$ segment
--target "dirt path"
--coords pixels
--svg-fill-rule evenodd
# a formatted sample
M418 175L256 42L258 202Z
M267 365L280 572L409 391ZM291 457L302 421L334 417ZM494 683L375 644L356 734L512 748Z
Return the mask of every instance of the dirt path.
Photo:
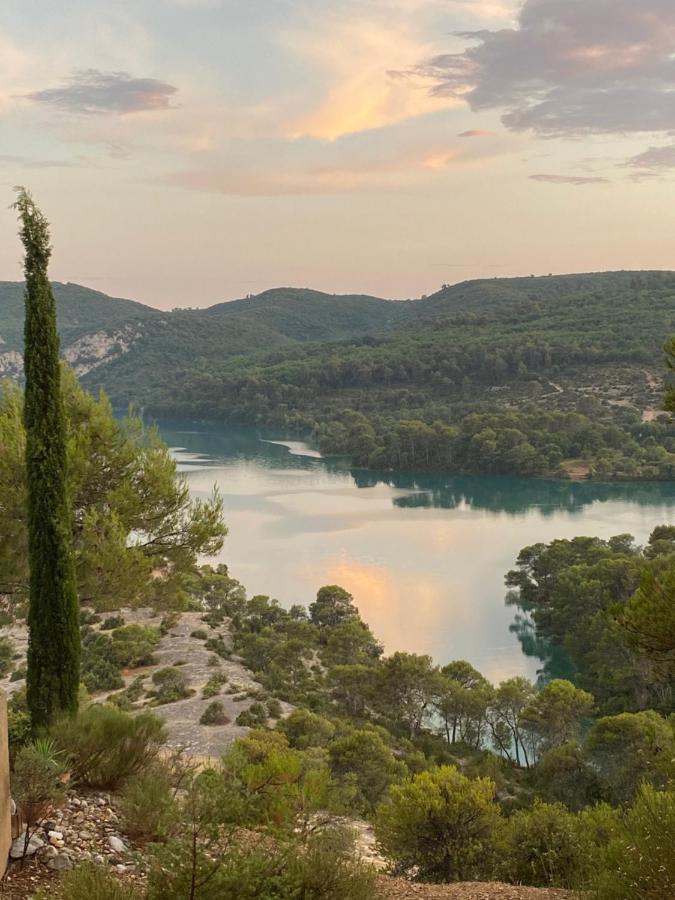
M516 886L493 882L467 882L444 885L416 884L400 879L383 877L378 880L378 894L381 900L576 900L580 895L575 892L563 890Z

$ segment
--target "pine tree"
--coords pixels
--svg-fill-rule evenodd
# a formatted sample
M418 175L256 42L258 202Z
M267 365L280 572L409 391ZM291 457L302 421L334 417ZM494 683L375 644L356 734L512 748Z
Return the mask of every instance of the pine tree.
M26 460L28 495L28 555L30 570L30 588L28 618L29 635L27 685L27 700L34 728L50 724L59 713L76 711L78 702L80 649L78 604L72 551L71 514L66 483L66 439L55 303L47 272L51 251L48 222L25 189L19 188L15 205L20 223L20 235L25 251L25 398Z

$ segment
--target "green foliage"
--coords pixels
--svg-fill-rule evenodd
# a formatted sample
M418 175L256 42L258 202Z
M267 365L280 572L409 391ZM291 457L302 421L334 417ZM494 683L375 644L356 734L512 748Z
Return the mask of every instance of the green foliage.
M227 676L223 673L217 673L209 678L202 691L202 697L205 699L209 699L220 694L222 686L227 683Z
M120 667L113 652L113 642L109 636L94 631L85 635L82 642L81 675L82 681L90 693L116 690L122 687L124 683L119 671Z
M328 746L330 766L333 778L341 785L351 791L351 808L366 812L372 812L392 784L401 780L407 773L405 764L396 758L381 736L376 731L358 730L351 734L333 741Z
M665 570L659 571L650 568L643 572L639 588L625 606L621 616L621 625L627 634L629 643L637 648L661 670L661 680L667 683L675 681L675 604L673 600L675 593L675 563L671 563ZM661 534L657 533L655 540L663 544Z
M156 429L147 429L139 418L131 415L118 422L105 395L95 398L79 386L72 371L64 367L61 380L62 402L65 412L68 491L73 506L68 522L74 527L73 550L80 601L93 604L97 610L117 610L124 606L179 605L183 602L185 583L190 580L199 556L218 552L226 530L221 522L222 505L217 494L205 500L192 501L186 481L178 476L176 464ZM11 593L16 604L22 601L28 586L27 558L26 479L24 460L23 398L19 387L5 383L0 400L0 444L4 450L0 462L0 591Z
M244 847L232 839L216 865L202 850L194 855L188 841L175 841L156 855L157 863L150 873L148 900L181 900L192 895L197 900L296 900L371 900L375 891L375 875L353 857L353 852L343 837L332 830L311 836L301 846L289 840L269 846ZM190 894L193 883L197 885L196 892Z
M191 632L190 637L194 638L194 639L206 641L209 635L207 631L203 629L198 629Z
M319 627L331 627L345 622L358 616L358 611L354 605L352 595L338 585L323 586L318 592L316 600L309 607L310 620Z
M335 727L332 722L306 709L301 708L294 710L277 724L277 729L285 735L291 747L300 750L304 750L314 747L326 747L335 734Z
M74 776L87 787L115 789L131 777L146 769L157 757L166 740L165 726L159 719L147 712L132 716L111 705L92 705L80 713L76 719L57 722L52 731L55 742L68 755Z
M267 711L263 704L256 701L250 707L239 714L236 720L236 724L241 726L255 728L266 725L268 717Z
M494 800L494 784L488 779L470 780L451 767L442 766L420 774L401 785L394 785L390 791L391 799L378 808L375 820L375 832L381 849L400 872L414 872L420 881L447 881L480 879L489 876L493 869L497 841L502 823L498 806Z
M200 724L208 726L220 726L228 724L230 720L225 713L223 705L220 701L212 701L205 709L200 718Z
M570 742L546 750L538 762L534 774L536 786L546 798L563 803L570 809L580 810L598 801L602 795L601 781L596 770L579 744Z
M157 704L163 704L175 702L189 696L190 693L186 677L180 670L174 667L165 667L153 673L152 678L152 682L157 688L155 700Z
M0 637L0 678L3 678L7 676L11 670L12 666L12 659L14 652L14 646L11 640L6 637Z
M159 642L160 635L157 629L151 626L144 626L136 624L128 624L113 630L111 638L112 642L111 649L112 657L119 667L135 668L148 665L152 665L155 661L153 651Z
M632 800L643 781L658 787L664 787L675 775L675 740L672 724L651 710L634 713L625 713L615 716L602 718L595 722L588 735L586 746L590 759L599 772L605 795L615 803L622 803Z
M563 679L555 679L547 684L533 698L527 708L523 710L522 717L534 739L538 749L556 747L574 739L579 735L583 721L591 716L595 699L588 692L575 688L573 684Z
M109 869L89 862L83 862L74 869L68 872L60 880L50 882L49 888L40 889L37 893L33 895L33 900L142 900L141 896L133 886L122 883L116 879Z
M576 887L584 867L584 845L579 834L576 817L562 804L548 804L537 801L531 809L517 812L509 819L505 831L505 861L504 868L508 882L545 887Z
M675 794L671 791L662 793L649 786L642 786L633 805L625 816L614 839L610 843L603 868L596 874L594 897L598 900L662 900L675 894Z
M125 621L122 615L114 615L106 618L101 625L100 628L102 631L109 630L113 630L121 627L125 625Z
M175 788L172 782L171 773L166 765L156 762L128 780L124 785L117 804L122 821L124 832L134 840L142 843L166 839L176 821L178 814Z
M16 755L11 776L11 792L23 821L27 829L37 824L53 807L61 804L65 798L66 788L64 777L66 771L63 758L53 743L47 739L33 741L19 749Z
M62 393L55 303L47 272L51 251L48 222L27 191L20 188L15 205L20 221L20 235L24 248L25 294L24 367L26 389L23 416L25 431L25 459L20 458L20 481L26 484L26 502L19 517L26 527L27 555L23 544L21 561L27 558L29 570L29 606L27 622L30 636L28 648L27 699L33 727L47 726L62 712L75 713L79 698L80 656L79 612L72 547L72 510L67 482L66 427Z
M213 637L207 639L205 643L205 649L219 656L224 659L229 659L231 652L225 643L221 636Z

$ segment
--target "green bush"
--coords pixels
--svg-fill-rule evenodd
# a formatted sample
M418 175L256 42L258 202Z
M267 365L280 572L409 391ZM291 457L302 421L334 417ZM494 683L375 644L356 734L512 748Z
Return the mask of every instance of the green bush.
M25 826L31 827L38 823L53 807L61 804L65 798L66 790L64 779L65 769L63 756L52 740L43 738L35 741L19 749L16 755L11 776L11 793Z
M125 625L125 621L123 617L119 615L114 615L105 619L101 625L99 630L113 630L121 627Z
M178 810L170 772L165 765L156 763L128 780L123 789L117 805L122 821L124 832L137 842L148 842L166 839L172 825L176 819Z
M236 724L245 727L256 728L266 725L267 721L267 712L264 706L259 702L254 702L248 709L241 712L236 719Z
M209 699L220 694L222 686L227 683L227 676L223 673L217 673L211 676L201 692L204 699Z
M122 687L124 683L119 670L120 666L115 658L112 639L107 635L91 632L82 640L81 665L81 679L87 689L91 693L116 690Z
M213 857L202 851L194 857L188 840L175 841L157 851L149 877L148 900L183 900L190 895L190 887L193 881L193 860L195 880L200 884L199 900L371 900L376 894L374 873L353 858L353 849L343 837L332 832L311 836L301 847L291 842L266 846L241 846L233 842L219 859L220 865L214 866Z
M112 650L115 661L120 667L127 667L134 668L154 664L155 660L153 652L160 640L160 633L156 628L149 626L143 626L135 624L129 624L116 629L112 632Z
M15 682L21 680L25 680L27 672L27 665L24 663L12 672L10 678L10 682Z
M207 639L204 646L206 650L219 656L224 659L229 659L231 655L231 651L227 647L224 641L221 637L212 637Z
M358 730L349 735L334 741L328 746L330 765L333 778L352 790L351 803L354 809L360 812L371 812L382 799L391 784L402 779L407 771L404 763L396 759L379 734L374 731Z
M268 717L276 720L280 719L283 714L283 710L281 704L279 700L275 698L272 698L268 700L266 705Z
M181 612L173 610L175 611L168 612L162 619L159 626L159 631L162 636L167 635L171 630L177 626L181 618Z
M190 635L192 638L205 641L208 640L208 634L206 630L202 629L197 629L192 631Z
M390 791L390 799L378 808L375 818L375 833L381 850L392 862L397 871L414 873L420 881L444 882L479 879L492 874L502 822L499 808L494 799L494 783L488 779L469 780L453 767L443 766L419 774L400 785L394 785Z
M304 708L292 710L289 716L278 723L277 729L285 734L291 747L302 750L312 747L325 747L335 735L335 726L328 720Z
M33 900L141 900L141 896L134 887L120 883L111 873L108 869L88 862L84 862L57 881L51 881L48 888L41 889L33 896Z
M14 652L14 646L11 640L6 637L0 637L0 678L6 677L10 672L12 664L12 659Z
M135 716L130 715L109 704L103 705L93 705L83 711L74 719L65 719L54 725L53 734L56 744L67 753L71 763L73 775L86 786L110 789L115 789L131 777L139 773L154 761L166 741L166 732L164 724L149 712L143 712Z
M190 695L186 677L180 670L174 667L166 667L154 672L152 678L153 683L157 688L156 697L156 701L159 705L178 701Z
M584 867L584 849L578 832L576 816L560 804L552 804L536 801L531 809L516 812L508 821L505 834L505 847L504 870L509 882L544 887L573 887L579 883L580 874Z
M643 785L639 791L633 805L626 814L615 838L610 842L603 866L597 876L594 897L598 900L664 900L675 896L675 795L674 791L660 792L648 785Z
M212 701L206 708L202 714L199 721L203 725L209 726L224 725L229 723L229 719L226 714L222 703L218 701Z
M82 608L80 612L79 621L81 626L90 626L101 622L101 617L95 612L87 608Z

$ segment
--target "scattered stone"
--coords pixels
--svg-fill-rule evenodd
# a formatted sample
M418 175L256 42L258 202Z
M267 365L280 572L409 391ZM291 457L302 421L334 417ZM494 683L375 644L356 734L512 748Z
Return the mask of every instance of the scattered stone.
M25 830L13 842L10 852L10 858L15 859L20 859L24 857L24 847L26 836ZM35 855L37 851L44 847L45 843L37 834L33 834L30 838L25 854L27 858Z
M57 855L47 860L47 864L48 868L58 871L65 871L73 868L73 864L72 861L67 853L58 853Z
M50 844L57 846L59 845L59 842L63 842L63 833L59 831L53 830L48 830L48 839Z
M125 853L127 851L127 847L125 843L118 836L114 835L110 835L108 838L108 845L113 852L119 854Z

